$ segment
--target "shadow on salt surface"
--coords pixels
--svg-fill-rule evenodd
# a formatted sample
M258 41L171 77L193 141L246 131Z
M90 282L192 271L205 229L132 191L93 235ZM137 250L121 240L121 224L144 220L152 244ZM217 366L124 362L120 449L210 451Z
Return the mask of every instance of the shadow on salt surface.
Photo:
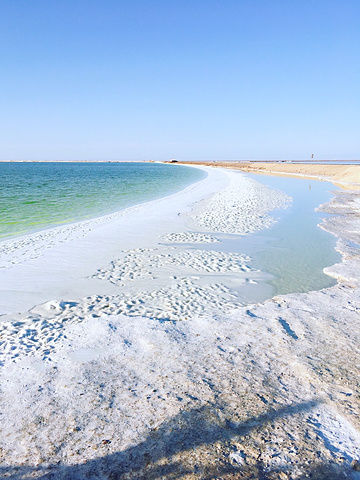
M235 423L224 417L225 405L204 406L183 412L163 423L159 428L153 430L143 442L124 451L112 454L80 464L71 466L59 464L35 467L0 467L1 478L9 478L13 480L24 480L29 478L48 479L81 480L86 478L118 480L125 479L177 479L191 474L191 478L206 479L227 478L236 479L254 479L262 480L294 478L301 480L308 478L328 480L342 480L346 478L355 478L349 463L340 465L333 462L318 461L314 464L296 462L270 467L261 459L261 452L251 464L246 461L246 454L242 451L223 452L219 453L219 442L229 451L230 442L235 440L244 442L252 430L258 430L270 422L312 410L322 401L320 400L299 403L269 410L243 423ZM202 465L202 460L207 458L202 450L196 459L194 449L206 446L213 447L213 454L217 455L216 461ZM110 443L110 439L102 442ZM297 473L293 476L295 467Z

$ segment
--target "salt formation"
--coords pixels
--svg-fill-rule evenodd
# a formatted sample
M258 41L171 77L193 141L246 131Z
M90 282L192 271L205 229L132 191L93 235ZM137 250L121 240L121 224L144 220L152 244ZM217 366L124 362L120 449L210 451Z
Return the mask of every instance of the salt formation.
M249 178L242 175L237 175L231 179L230 184L223 190L214 194L212 198L199 207L194 217L194 222L200 226L214 232L218 232L234 234L248 234L264 228L267 228L274 224L276 220L268 213L279 208L285 208L292 199L282 192L271 189Z
M181 233L171 233L163 236L162 238L165 242L174 243L215 243L220 241L217 238L211 235L202 233L194 232L185 232Z
M206 478L290 480L359 478L354 468L360 456L360 389L358 380L360 299L358 278L359 252L359 197L351 193L337 196L324 210L336 211L337 215L327 220L322 226L339 237L338 248L345 262L327 269L340 283L326 290L277 297L256 305L239 305L232 291L222 285L221 276L239 276L245 281L255 275L249 258L224 252L165 245L160 237L157 246L127 250L92 274L92 280L116 290L113 295L91 295L76 301L51 300L2 323L1 329L0 474L3 478L105 479L202 479ZM233 232L243 233L256 226L267 226L270 220L253 199L246 207L247 215L252 204L257 214L241 224L235 213L224 223L220 218L221 205L230 206L228 189L223 203L219 193L211 209L197 210L196 215L210 229L226 231L230 222L234 222ZM255 184L239 181L238 187L255 188ZM278 194L267 204L280 206ZM259 186L259 196L265 200L263 188ZM239 192L233 188L233 202ZM217 274L219 282L209 282Z

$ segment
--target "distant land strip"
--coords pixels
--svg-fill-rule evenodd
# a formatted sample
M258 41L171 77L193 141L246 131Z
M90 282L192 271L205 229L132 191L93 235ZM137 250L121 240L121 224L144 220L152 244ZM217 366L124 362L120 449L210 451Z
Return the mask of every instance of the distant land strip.
M269 175L279 175L304 178L330 181L337 186L347 189L360 190L360 164L326 164L325 162L317 163L309 163L293 162L289 163L285 161L272 162L264 161L249 162L205 161L183 162L179 160L178 164L199 165L217 167L239 170L250 173Z

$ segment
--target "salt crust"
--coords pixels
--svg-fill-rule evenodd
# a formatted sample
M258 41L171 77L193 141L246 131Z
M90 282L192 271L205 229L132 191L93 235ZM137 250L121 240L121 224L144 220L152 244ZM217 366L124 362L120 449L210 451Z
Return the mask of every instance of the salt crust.
M230 289L220 284L208 285L204 287L200 287L187 278L180 278L176 284L153 291L136 293L110 297L97 295L85 298L83 302L49 302L34 308L28 316L16 322L5 322L0 325L1 342L0 361L7 359L17 363L24 356L42 355L42 361L52 362L57 349L59 340L64 337L68 325L104 315L125 314L132 317L146 317L163 321L177 320L187 320L199 315L215 313L219 310L223 312L230 312L234 310L236 297L232 294Z
M95 226L115 217L124 215L123 211L113 214L97 218L87 221L83 221L68 225L54 228L36 233L26 235L18 239L3 241L0 244L0 257L2 264L2 268L8 268L15 264L21 263L38 258L47 250L60 243L63 243L83 237Z
M283 297L221 317L193 318L191 322L163 323L144 318L119 315L88 316L81 322L68 323L49 362L44 363L41 350L30 357L22 355L18 362L5 369L2 376L2 394L11 401L2 405L2 446L8 472L39 477L48 472L57 478L107 478L115 470L120 478L150 478L151 469L161 472L162 478L169 478L167 468L177 476L190 469L196 479L213 468L218 476L226 469L245 478L253 478L260 467L264 473L284 473L283 478L302 479L305 472L326 471L331 479L337 469L350 475L350 460L359 456L359 436L352 424L357 424L359 411L356 396L358 392L355 343L360 339L348 336L358 315L352 289L334 287L329 296L324 292ZM347 312L339 321L340 303L346 298ZM28 467L18 467L26 460Z
M6 325L14 342L3 357L1 377L1 474L15 478L114 479L173 479L234 478L302 479L308 477L327 479L358 478L350 466L352 458L360 458L360 420L358 361L360 299L358 279L353 267L359 261L358 196L341 197L344 207L337 218L327 219L323 227L340 237L337 248L342 252L345 262L329 269L340 279L339 285L323 291L277 297L261 304L224 311L221 303L215 315L191 315L191 321L167 322L115 312L113 297L92 296L77 304L53 301L37 307L24 319ZM115 262L102 274L117 281L132 283L128 270L122 271L119 263ZM175 280L188 293L193 286L190 277ZM161 269L163 265L163 252L151 252ZM337 198L323 209L338 208ZM219 283L213 292L218 301L221 287ZM166 294L171 299L175 292L171 291ZM154 307L159 303L155 292ZM198 296L209 294L199 290ZM136 301L131 308L138 309Z
M212 235L195 232L182 232L180 233L171 233L162 237L165 242L174 243L215 243L220 241Z
M194 221L201 227L205 228L213 232L218 232L234 234L248 234L269 227L275 223L276 219L269 215L269 212L275 209L287 207L291 201L291 198L282 192L271 189L262 184L259 189L259 184L254 180L244 176L239 175L233 179L229 185L223 190L214 194L212 198L199 207L198 211L194 217Z
M236 296L225 285L218 283L201 286L197 284L198 277L188 275L200 272L204 274L224 273L233 274L236 278L245 273L244 282L250 281L246 274L252 270L249 264L250 260L248 256L211 251L196 250L192 251L178 251L174 248L170 249L159 248L153 249L139 248L124 252L124 258L111 262L111 266L98 272L93 276L117 285L126 286L139 280L146 279L148 291L132 292L110 297L98 295L86 298L81 302L48 302L31 310L30 315L16 322L3 322L0 326L0 333L2 340L2 349L0 353L0 359L5 356L15 361L24 353L28 355L38 350L43 353L44 359L51 360L50 355L54 350L66 324L85 319L89 316L98 316L102 314L125 314L131 316L140 316L165 320L185 320L197 315L214 314L219 311L232 311L239 303ZM150 280L159 276L167 278L167 286L149 291ZM169 269L169 273L176 271L177 275L166 276L164 269ZM181 276L182 272L188 276Z
M171 272L190 272L188 271L209 273L248 272L252 270L249 264L252 260L248 256L232 253L227 253L214 251L194 250L185 250L180 251L175 248L169 249L155 248L157 249L135 249L126 251L124 257L111 263L110 267L100 270L94 277L108 280L117 285L125 285L125 282L143 277L152 277L157 274L159 275L163 268L169 268Z

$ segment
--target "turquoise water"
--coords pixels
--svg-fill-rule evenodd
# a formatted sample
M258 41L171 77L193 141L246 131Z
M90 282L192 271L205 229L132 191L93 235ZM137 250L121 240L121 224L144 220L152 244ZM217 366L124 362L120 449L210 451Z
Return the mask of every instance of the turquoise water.
M135 204L164 196L179 191L188 185L207 176L203 171L185 166L147 163L59 163L55 162L23 163L0 162L0 238L20 235L57 225L90 218L120 210Z

